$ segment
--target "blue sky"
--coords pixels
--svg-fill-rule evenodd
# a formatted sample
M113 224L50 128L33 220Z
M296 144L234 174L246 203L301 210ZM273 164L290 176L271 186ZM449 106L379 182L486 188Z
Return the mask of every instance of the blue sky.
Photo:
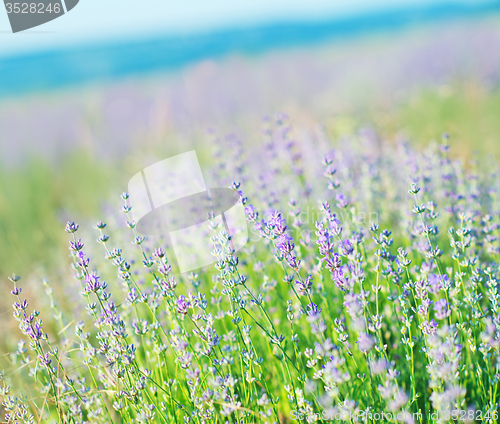
M411 5L425 5L444 2L437 0L251 0L81 0L76 8L64 16L44 25L21 33L11 34L7 14L0 8L0 55L33 51L40 51L60 46L67 46L76 43L98 42L125 38L130 39L160 33L188 33L213 30L221 28L253 25L275 21L313 19L351 15L365 12ZM449 0L448 3L485 3L485 0Z

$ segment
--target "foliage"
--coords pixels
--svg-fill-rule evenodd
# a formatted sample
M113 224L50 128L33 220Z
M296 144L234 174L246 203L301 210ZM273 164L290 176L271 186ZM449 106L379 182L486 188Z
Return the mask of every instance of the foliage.
M211 140L215 147L212 177L239 192L250 230L250 242L237 253L232 249L231 236L212 222L215 265L185 276L175 273L175 257L162 238L145 238L138 234L130 213L135 201L124 192L122 210L135 250L130 253L114 244L124 236L99 221L95 228L106 264L89 255L88 239L76 223L68 222L69 246L80 300L67 303L45 282L59 328L58 334L48 336L45 329L50 313L33 311L22 295L18 276L13 275L14 314L26 339L11 358L11 367L34 378L43 397L15 395L15 383L1 390L7 422L133 422L254 423L334 421L358 422L451 422L451 418L497 422L500 333L498 274L500 215L498 167L467 166L450 158L448 138L420 153L406 144L390 145L381 141L373 131L362 130L332 150L332 143L323 132L296 136L284 115L278 115L275 121L266 120L261 144L245 155L242 141L235 136ZM112 268L117 272L106 284L101 276Z

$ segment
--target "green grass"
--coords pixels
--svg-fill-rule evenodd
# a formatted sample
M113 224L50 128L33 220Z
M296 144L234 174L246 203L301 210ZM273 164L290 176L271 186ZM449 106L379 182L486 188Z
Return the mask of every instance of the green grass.
M431 139L438 139L443 130L450 134L450 143L455 153L459 155L469 155L475 151L484 156L489 155L500 156L500 89L489 90L477 83L457 84L434 89L423 89L395 111L392 121L388 128L395 132L399 129L408 134L413 141L424 142Z
M96 162L83 151L67 156L58 166L52 166L40 159L30 158L23 166L13 169L3 169L0 173L0 258L0 274L4 276L22 268L31 271L41 264L48 268L52 265L53 254L67 242L61 230L70 216L77 218L89 217L98 213L100 204L110 188L110 176L113 172L112 168Z
M374 126L379 134L391 140L401 136L406 137L416 146L423 146L432 140L440 141L443 132L450 134L450 145L454 156L468 158L475 154L484 157L500 157L500 89L488 87L484 84L472 81L457 81L448 85L415 89L411 92L404 93L398 101L382 106L376 102L369 102L364 106L360 106L358 111L352 114L332 117L327 127L335 137L355 132L357 128L365 123Z

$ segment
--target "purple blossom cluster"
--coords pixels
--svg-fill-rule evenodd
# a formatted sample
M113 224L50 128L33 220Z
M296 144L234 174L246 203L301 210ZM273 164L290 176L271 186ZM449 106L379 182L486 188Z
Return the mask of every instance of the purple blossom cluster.
M274 121L264 120L262 156L255 160L244 152L244 144L233 135L214 144L214 176L237 192L254 239L236 253L230 233L213 218L206 225L212 236L214 264L188 274L178 274L173 249L161 238L141 236L131 215L135 200L123 192L120 218L127 233L99 221L94 227L98 251L87 245L87 231L70 221L66 226L72 269L81 308L65 304L59 292L44 282L56 320L51 322L47 314L31 310L15 275L11 276L14 314L25 337L12 357L16 365L35 380L46 400L44 407L12 394L14 389L1 378L0 392L7 422L51 421L82 423L136 422L141 423L285 423L291 410L307 422L326 421L326 416L355 416L361 411L386 412L406 423L427 422L434 412L441 423L455 410L474 410L495 423L499 406L500 352L499 235L500 231L499 166L469 167L450 157L447 136L442 144L418 153L404 142L388 147L370 131L362 131L332 151L332 143L307 138L297 143L286 115L279 114ZM228 163L237 180L225 181ZM366 222L366 217L377 216L377 222ZM313 220L305 213L314 207Z

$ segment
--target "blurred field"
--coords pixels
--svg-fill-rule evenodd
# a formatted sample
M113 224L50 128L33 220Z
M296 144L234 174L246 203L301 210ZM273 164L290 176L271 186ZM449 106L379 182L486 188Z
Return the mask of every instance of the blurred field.
M75 151L63 153L55 164L34 155L23 164L15 166L4 166L0 173L0 273L4 276L14 271L27 273L41 267L49 274L53 265L57 266L57 258L66 239L62 226L69 219L89 219L98 215L101 207L126 188L127 177L133 174L135 157L113 158L92 156L88 149L81 148ZM415 145L425 145L431 140L439 140L444 131L449 132L454 154L469 158L476 153L483 157L500 157L500 91L473 80L419 90L403 101L385 110L360 110L357 114L333 116L325 122L328 133L337 138L355 132L359 126L369 123L390 140L405 136ZM309 119L299 114L298 119L309 124ZM145 152L139 152L140 157L145 156Z
M422 89L403 104L392 112L374 116L374 121L389 134L403 132L415 143L423 143L429 140L438 139L442 131L449 133L456 154L467 158L474 154L478 154L483 157L500 157L500 92L497 86L492 87L477 81L466 81L434 88Z
M339 165L348 190L363 191L361 200L377 204L369 211L386 211L386 222L396 214L410 212L399 200L407 193L406 180L391 181L395 175L408 175L392 147L396 141L407 140L418 150L448 132L451 155L466 162L475 157L483 164L500 158L500 38L500 17L495 16L413 28L344 40L325 45L280 50L253 56L234 55L218 60L208 60L173 72L0 99L0 285L5 295L0 297L0 369L9 369L9 378L18 376L16 390L42 402L30 379L10 362L21 334L12 316L9 275L14 272L22 276L23 295L30 301L30 308L44 311L44 330L65 349L75 342L74 320L87 316L75 282L64 227L67 221L78 221L86 254L101 271L117 304L122 303L119 278L95 240L99 234L91 227L100 219L109 223L110 247L124 248L124 257L136 259L135 267L141 268L142 256L132 253L131 233L126 232L120 197L131 177L145 167L167 157L196 148L208 185L214 187L223 173L228 183L238 174L239 157L261 168L276 166L275 173L281 185L277 190L268 186L264 204L270 207L284 201L286 196L316 190L315 201L324 195L326 185L306 185L323 172L318 152L342 146ZM292 148L285 147L286 136L275 135L283 145L274 164L265 163L265 128L272 125L262 117L275 116L278 111L290 116L291 138L304 143L300 151L304 174L295 173ZM268 291L278 284L277 294L285 305L286 289L278 274L262 272L263 266L275 266L273 255L254 256L255 264L241 260L257 290ZM52 299L46 295L42 280L49 278L59 310L66 313L64 323L51 318ZM251 174L242 186L260 193L260 183L249 168L242 175ZM267 376L283 400L287 397L274 378L275 368ZM390 151L391 176L384 167L384 158L377 155ZM261 349L273 360L280 356L262 341ZM371 170L362 166L367 156L376 151ZM349 141L355 142L356 160L349 162ZM134 270L141 286L150 280ZM225 162L217 148L222 149L230 160ZM439 163L439 154L436 150L433 164ZM210 271L201 276L206 285ZM183 275L180 286L190 284ZM308 212L316 205L304 204ZM432 171L440 178L437 164ZM343 301L333 298L340 309ZM288 187L287 178L296 183Z
M453 153L468 159L476 152L485 157L500 156L500 90L497 85L500 72L500 53L491 47L500 43L500 21L498 16L411 29L396 34L378 34L315 47L272 52L258 57L233 56L217 61L207 61L170 74L81 87L8 99L0 102L0 144L2 155L0 174L0 282L7 288L6 275L16 272L28 278L27 290L46 276L60 275L60 258L68 253L63 225L69 219L82 222L99 217L105 205L115 204L131 176L150 163L196 147L202 156L210 151L210 139L206 129L213 128L219 137L232 132L242 139L243 147L248 152L260 137L262 116L280 111L287 113L299 132L314 132L320 124L335 141L357 131L360 126L371 125L388 140L407 138L416 145L424 145L448 131ZM0 302L0 312L8 311L11 305Z

